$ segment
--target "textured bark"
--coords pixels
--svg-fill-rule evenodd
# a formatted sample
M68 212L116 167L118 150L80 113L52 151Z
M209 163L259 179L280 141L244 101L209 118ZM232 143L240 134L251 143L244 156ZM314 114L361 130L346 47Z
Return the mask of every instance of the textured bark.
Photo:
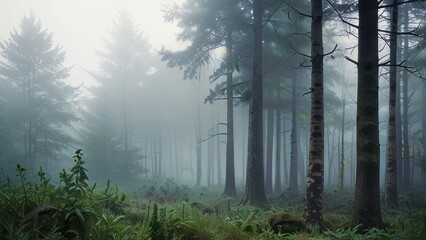
M396 145L396 118L395 120L396 112L396 80L397 76L396 69L397 42L398 16L398 0L393 0L394 5L392 9L391 22L390 47L390 62L389 83L390 87L389 100L389 109L388 132L387 160L387 172L386 195L386 203L388 207L393 208L398 208L397 178Z
M403 189L408 190L410 187L410 154L409 135L408 112L409 105L408 88L408 71L405 69L403 69L402 77L403 85L402 93L403 95L402 119L403 153L402 161L403 163ZM403 51L403 58L404 60L408 58L409 44L408 40L408 36L404 36ZM404 31L408 31L408 6L403 6L404 14Z
M274 192L277 193L281 193L282 189L281 182L281 135L282 137L281 128L281 112L276 110L276 153L275 157L276 161L275 168L275 183Z
M322 201L324 185L324 116L323 93L323 52L322 29L322 0L311 0L311 7L312 18L311 29L311 56L312 62L311 85L311 109L310 138L309 165L306 181L306 192L304 210L304 219L308 224L313 225L323 226L322 206Z
M251 91L252 89L252 97L250 103L249 124L248 147L246 182L245 193L241 203L245 204L249 204L257 206L263 206L267 204L264 183L263 150L263 118L262 114L263 108L263 95L262 72L262 27L263 5L263 0L254 0L253 5L253 58L253 75Z
M380 206L379 172L380 152L379 146L378 115L378 2L369 0L359 0L359 27L358 50L358 80L357 103L357 165L355 193L352 216L352 226L362 225L360 230L367 228L383 228L383 223Z
M232 31L229 27L228 30L226 40L226 52L227 82L227 134L226 157L226 174L224 195L232 197L236 196L235 176L234 163L234 139L233 100L233 89L232 76L233 72L232 55Z
M397 75L396 84L396 103L395 108L396 114L395 118L396 144L396 161L397 167L396 165L397 184L397 188L401 189L402 185L402 136L401 109L401 78L400 74Z
M298 195L298 149L297 144L298 146L297 119L297 90L296 86L297 78L295 73L293 74L292 99L292 121L291 140L290 161L289 186L289 190L292 194L297 195Z
M272 193L272 164L273 146L273 142L274 132L273 134L274 126L274 111L271 109L267 109L267 113L266 136L266 161L265 182L265 191L267 195L273 194Z
M422 123L423 149L423 161L426 161L426 104L423 104L422 107ZM423 103L426 103L426 81L423 81L422 84L422 95ZM422 174L423 176L426 171L426 169L424 168L423 169Z

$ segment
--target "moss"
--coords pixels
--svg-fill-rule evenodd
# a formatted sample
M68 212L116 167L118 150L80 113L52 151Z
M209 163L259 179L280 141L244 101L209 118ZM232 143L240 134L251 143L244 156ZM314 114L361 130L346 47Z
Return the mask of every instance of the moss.
M270 217L268 221L269 225L273 230L274 232L279 233L293 233L305 230L306 228L302 218L298 215L286 212L282 213L275 214Z

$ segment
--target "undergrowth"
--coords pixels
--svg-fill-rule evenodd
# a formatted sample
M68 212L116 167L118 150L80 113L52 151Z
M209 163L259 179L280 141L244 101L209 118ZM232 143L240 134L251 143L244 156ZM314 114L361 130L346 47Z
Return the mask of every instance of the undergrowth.
M268 209L259 209L254 207L239 205L239 199L221 197L221 189L197 187L176 184L171 178L159 181L146 180L131 194L125 195L109 181L102 187L89 184L89 178L81 150L77 150L74 155L74 163L73 168L59 172L59 184L53 184L50 177L40 168L34 181L27 180L27 170L21 165L16 165L16 178L6 178L0 185L0 239L22 240L27 239L92 239L96 240L125 239L148 239L157 240L180 239L230 239L234 240L243 239L422 239L426 232L425 225L426 194L422 191L414 191L400 197L400 207L397 211L384 207L383 213L386 229L371 229L362 234L358 233L358 227L350 228L350 214L352 203L352 193L326 193L324 197L324 217L327 229L321 233L318 229L304 228L301 215L303 204L303 196L292 196L286 192L269 200L270 205Z

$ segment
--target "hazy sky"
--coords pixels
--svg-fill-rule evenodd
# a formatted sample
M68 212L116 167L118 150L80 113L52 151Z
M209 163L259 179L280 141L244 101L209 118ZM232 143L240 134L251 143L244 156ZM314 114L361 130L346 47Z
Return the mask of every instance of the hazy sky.
M41 19L42 27L47 29L54 34L54 43L62 46L67 56L67 65L74 65L70 78L75 83L85 82L90 86L91 79L82 69L95 70L97 66L98 60L95 54L95 50L103 50L104 46L104 39L109 36L108 30L112 25L113 21L121 10L127 11L135 20L139 27L139 29L155 49L159 49L163 46L170 48L176 48L175 34L178 32L178 28L172 24L163 22L162 6L176 2L181 2L181 0L0 0L0 41L6 40L9 36L10 31L14 28L19 29L20 20L24 15L28 15L32 12Z

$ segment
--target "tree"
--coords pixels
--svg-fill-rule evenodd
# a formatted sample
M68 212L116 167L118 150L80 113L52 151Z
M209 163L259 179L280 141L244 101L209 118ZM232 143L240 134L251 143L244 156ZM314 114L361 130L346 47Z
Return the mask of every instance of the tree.
M297 75L296 70L293 70L292 87L292 117L291 124L292 122L291 139L290 160L289 189L292 195L298 195L298 140L297 111L298 107L297 90Z
M263 153L263 109L262 58L262 30L263 8L263 0L253 0L253 53L252 57L253 61L252 70L252 82L251 88L252 94L250 102L249 128L247 168L245 193L241 203L262 206L267 204L264 182Z
M362 225L362 228L381 228L384 226L381 214L380 204L379 173L379 161L380 159L378 121L378 69L379 65L378 60L378 2L369 0L359 0L359 6L358 47L358 74L357 105L357 160L356 181L353 210L352 213L352 227Z
M307 223L320 226L322 227L323 223L322 210L322 200L324 185L324 120L323 87L323 59L322 22L322 15L323 9L322 4L322 0L313 0L311 3L311 16L312 20L311 27L311 54L312 64L311 87L311 116L310 139L309 164L306 182L306 190L304 214L304 218Z
M277 193L281 193L282 189L281 184L281 170L282 172L281 165L281 140L282 136L281 123L282 119L281 118L281 113L278 109L276 112L276 153L275 157L276 161L275 168L275 181L274 192ZM277 93L277 99L278 97L279 93L278 95Z
M88 111L86 112L83 140L88 147L87 156L90 169L96 171L105 167L105 171L110 174L101 174L114 178L119 181L133 179L141 170L136 162L142 159L133 143L130 134L131 124L139 111L138 103L133 99L140 99L140 86L150 68L149 64L152 59L147 41L141 35L134 20L125 12L120 12L111 30L111 40L107 42L107 48L105 52L99 52L100 62L100 71L89 73L101 84L91 89L94 98L88 100Z
M226 173L224 195L231 196L236 196L234 161L233 94L233 65L234 59L232 54L234 42L233 39L235 26L241 21L240 16L241 9L237 6L239 1L233 0L209 1L187 0L182 7L175 5L169 7L166 11L166 20L171 21L178 19L179 25L183 27L183 31L177 36L180 40L192 42L189 46L181 51L173 51L162 49L160 53L163 61L167 61L168 67L178 67L184 70L184 79L195 79L198 72L201 65L208 64L214 51L224 46L225 48L225 66L227 101L227 134L226 157ZM202 155L197 153L197 163L200 165ZM198 169L202 169L199 165Z
M398 208L397 176L397 162L396 156L397 152L396 147L396 137L397 139L396 130L396 83L397 73L396 69L397 47L398 15L398 0L393 0L393 5L391 12L391 17L390 22L391 26L390 31L390 60L389 83L390 87L389 100L389 114L388 129L387 166L387 176L386 201L387 205L391 208Z
M22 140L18 141L25 153L25 160L33 171L37 160L44 158L46 165L48 159L55 159L63 149L73 142L73 138L64 130L78 118L72 110L72 102L78 92L76 88L70 86L64 81L69 75L70 67L64 67L65 55L60 46L53 46L53 34L42 28L40 21L32 14L22 18L19 32L15 28L10 34L10 38L0 44L1 55L4 59L0 61L0 74L4 76L12 87L17 90L19 96L18 100L22 108L18 110L21 117L18 121L20 125L16 131L22 133Z
M233 68L232 48L233 42L232 38L233 30L232 32L233 26L229 24L226 28L226 73L227 81L226 79L227 105L227 131L226 154L226 173L224 195L233 197L237 196L235 182L234 157L234 129L233 106L234 103L233 98L233 80L232 82ZM229 19L232 13L227 13ZM231 19L227 20L231 22ZM230 6L232 10L232 5Z

